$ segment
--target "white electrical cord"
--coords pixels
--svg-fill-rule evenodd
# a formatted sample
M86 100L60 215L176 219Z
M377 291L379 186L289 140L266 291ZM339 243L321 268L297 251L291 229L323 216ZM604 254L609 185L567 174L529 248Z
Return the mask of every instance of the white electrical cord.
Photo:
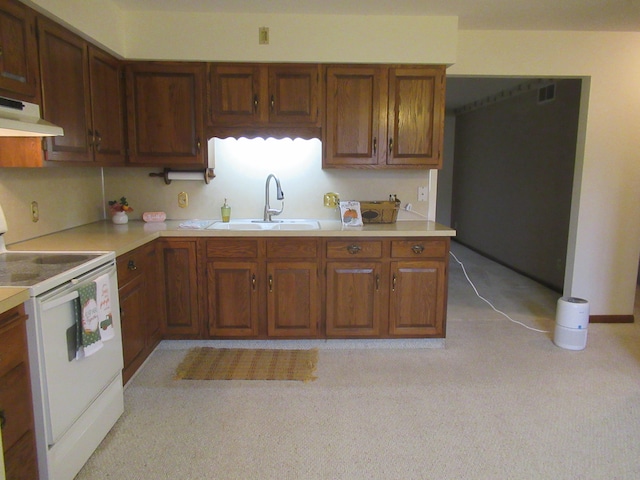
M493 304L488 300L480 295L476 287L473 283L468 275L465 267L461 261L457 258L453 252L450 252L450 254L461 267L464 274L467 280L472 287L475 293L479 298L485 302L496 312L502 315L512 322L520 325L530 330L541 333L550 333L546 330L537 329L529 326L521 322L515 320L505 313L495 308Z

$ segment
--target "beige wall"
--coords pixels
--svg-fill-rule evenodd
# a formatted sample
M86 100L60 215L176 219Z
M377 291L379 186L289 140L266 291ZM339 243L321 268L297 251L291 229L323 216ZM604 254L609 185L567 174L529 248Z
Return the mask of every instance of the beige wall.
M639 142L637 132L640 121L640 33L557 32L508 32L460 31L457 62L447 73L460 75L567 76L582 76L588 78L583 96L581 141L578 150L567 267L564 294L589 299L592 314L633 315L637 264L640 248L640 171L638 167Z
M281 181L285 197L285 209L281 217L297 218L339 219L337 211L323 207L323 195L327 192L338 192L343 200L387 200L390 194L396 194L404 203L411 202L416 213L401 212L400 219L419 219L428 214L429 202L417 202L417 186L429 186L429 171L401 171L389 172L321 169L321 144L320 140L226 139L215 144L216 177L207 185L202 181L174 181L167 186L161 178L150 178L148 174L160 169L107 168L105 174L107 199L115 199L124 195L135 209L134 218L139 218L143 211L164 211L171 219L221 219L220 208L226 197L231 206L233 218L262 218L265 199L265 179L271 173L276 174ZM181 191L189 195L189 207L178 208L177 197ZM275 201L275 189L271 188L272 207L279 208L280 202Z
M95 221L103 218L102 197L102 183L100 168L0 168L0 201L6 217L8 229L5 239L7 244L13 243ZM37 201L41 219L35 224L31 219L31 201Z
M177 58L205 60L224 60L390 62L454 63L448 73L457 75L578 76L586 78L581 138L583 142L578 147L577 169L565 293L586 298L590 301L592 314L632 314L640 243L640 170L637 166L637 130L640 123L640 33L476 31L456 31L456 18L394 17L313 17L278 15L257 16L243 15L226 17L153 14L122 16L110 2L93 0L36 0L38 4L83 30L117 52L133 58ZM266 47L257 45L257 29L269 25L273 44ZM95 8L97 2L107 9Z

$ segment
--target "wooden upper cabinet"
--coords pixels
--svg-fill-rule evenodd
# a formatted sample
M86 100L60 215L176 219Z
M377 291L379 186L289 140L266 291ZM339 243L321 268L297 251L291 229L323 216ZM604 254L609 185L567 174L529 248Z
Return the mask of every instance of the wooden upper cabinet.
M324 144L323 167L382 168L441 168L441 150L444 122L444 88L445 70L443 66L412 66L400 67L378 66L328 66L326 72L326 119L324 133Z
M50 20L40 17L38 21L42 88L43 92L43 115L45 119L63 128L64 136L46 138L46 160L94 164L124 164L125 152L123 93L120 62L114 57L89 44L81 38Z
M211 64L209 73L210 89L210 106L209 123L214 126L229 127L243 126L248 127L283 126L304 127L320 127L320 66L316 64L269 65L263 64Z
M125 115L124 106L124 86L121 61L90 45L88 46L91 107L91 128L89 133L93 140L93 149L96 162L103 165L121 163L125 160L126 152L126 140L124 124Z
M203 108L205 97L203 88L206 71L205 63L136 62L126 65L127 112L128 118L129 163L139 165L204 167L207 163L207 154Z
M46 159L56 161L87 162L91 160L91 138L89 134L90 108L88 62L88 53L85 41L57 24L39 16L38 23L42 89L43 93L43 115L45 119L63 128L64 136L46 138Z
M25 5L14 0L1 0L0 5L0 95L23 100L39 104L39 79L37 45L35 26L35 12Z
M389 71L387 161L387 165L424 166L431 168L440 168L441 162L442 139L444 128L444 108L445 72L444 67L419 67L415 68L391 68Z
M381 85L384 80L384 71L377 67L363 67L337 66L327 68L326 89L326 126L324 132L325 153L322 166L328 167L349 166L375 166L379 164L380 149L386 135L385 130L386 103L381 93Z

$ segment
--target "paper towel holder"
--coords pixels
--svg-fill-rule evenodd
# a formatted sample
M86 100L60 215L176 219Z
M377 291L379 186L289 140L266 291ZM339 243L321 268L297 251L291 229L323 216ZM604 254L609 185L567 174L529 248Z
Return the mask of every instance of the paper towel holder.
M170 168L165 168L163 172L157 173L149 173L149 177L162 177L167 185L171 184L172 180L204 180L205 184L209 184L211 179L215 178L214 169L212 168L208 168L200 170L174 170Z

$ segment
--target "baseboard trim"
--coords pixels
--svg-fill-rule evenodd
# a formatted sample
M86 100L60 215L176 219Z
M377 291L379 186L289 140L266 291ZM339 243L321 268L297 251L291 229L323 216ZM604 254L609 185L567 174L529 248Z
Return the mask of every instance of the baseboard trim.
M589 315L589 323L634 323L634 315Z

